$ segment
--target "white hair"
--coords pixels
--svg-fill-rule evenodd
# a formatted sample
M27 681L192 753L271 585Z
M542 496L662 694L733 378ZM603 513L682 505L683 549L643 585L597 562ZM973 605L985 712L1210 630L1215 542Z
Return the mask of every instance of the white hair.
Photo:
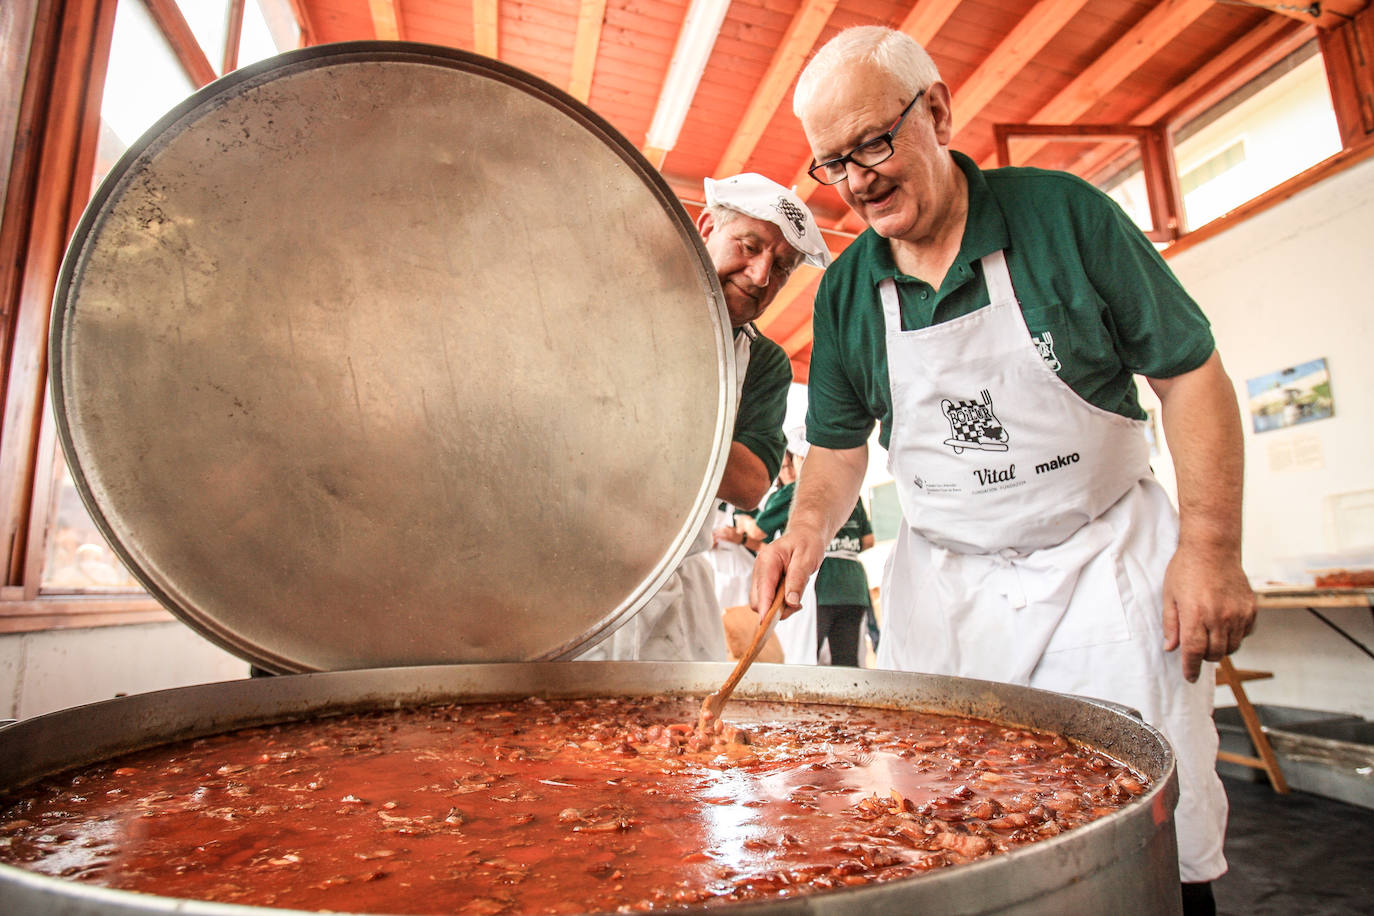
M941 79L938 69L926 51L915 39L903 32L881 26L856 26L841 31L820 49L802 71L794 91L793 112L799 117L812 100L818 88L833 81L839 71L855 64L871 64L890 76L894 83L909 96L913 96Z
M738 217L746 215L741 211L725 205L716 203L703 207L704 212L710 214L714 224L718 227L723 226L733 221Z

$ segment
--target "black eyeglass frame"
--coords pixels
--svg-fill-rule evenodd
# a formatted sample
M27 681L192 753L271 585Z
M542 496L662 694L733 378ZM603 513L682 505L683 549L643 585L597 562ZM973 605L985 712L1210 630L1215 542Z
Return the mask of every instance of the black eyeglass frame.
M818 163L813 161L807 172L814 180L825 185L834 185L848 179L847 163L852 162L863 168L872 168L891 158L895 154L894 138L908 114L926 92L923 88L905 108L887 132L867 140L857 145L844 155ZM886 144L887 151L878 158L868 162L861 161L854 156L859 151L880 141ZM823 171L832 166L843 170L839 176L829 181Z

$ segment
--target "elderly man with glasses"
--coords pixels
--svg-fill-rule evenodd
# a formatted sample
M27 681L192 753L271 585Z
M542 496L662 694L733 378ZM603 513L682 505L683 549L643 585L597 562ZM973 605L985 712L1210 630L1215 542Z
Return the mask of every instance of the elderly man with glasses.
M949 146L953 131L951 94L926 52L909 36L877 26L843 31L817 53L800 77L793 102L816 160L810 173L838 193L870 226L826 272L816 298L806 428L811 447L785 536L760 551L750 601L762 610L780 587L794 610L832 535L849 515L868 465L867 442L877 420L904 515L881 589L885 620L878 666L1003 681L1107 699L1136 708L1168 737L1177 752L1182 796L1176 822L1186 912L1206 912L1213 906L1209 882L1224 872L1225 794L1213 768L1218 739L1210 717L1214 662L1235 649L1254 622L1254 598L1240 565L1241 426L1234 391L1220 363L1207 320L1144 236L1106 195L1070 174L1023 168L984 171ZM1178 480L1179 512L1152 475L1134 375L1140 374L1158 394Z

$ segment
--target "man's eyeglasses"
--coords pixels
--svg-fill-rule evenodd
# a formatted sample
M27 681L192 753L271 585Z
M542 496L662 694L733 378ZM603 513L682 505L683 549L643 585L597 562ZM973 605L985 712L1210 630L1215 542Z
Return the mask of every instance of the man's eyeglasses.
M824 185L833 185L848 178L847 163L852 162L862 167L869 168L876 166L890 158L894 155L893 139L908 114L926 90L922 89L901 113L890 129L885 133L861 143L846 154L817 164L813 162L808 171L812 178Z

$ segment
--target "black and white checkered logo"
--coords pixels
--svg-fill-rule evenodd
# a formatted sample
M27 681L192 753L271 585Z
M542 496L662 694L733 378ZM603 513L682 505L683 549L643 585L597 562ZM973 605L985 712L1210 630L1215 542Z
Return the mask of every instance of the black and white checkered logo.
M805 235L807 219L804 212L789 200L780 197L776 205L776 209L791 223L799 236Z

